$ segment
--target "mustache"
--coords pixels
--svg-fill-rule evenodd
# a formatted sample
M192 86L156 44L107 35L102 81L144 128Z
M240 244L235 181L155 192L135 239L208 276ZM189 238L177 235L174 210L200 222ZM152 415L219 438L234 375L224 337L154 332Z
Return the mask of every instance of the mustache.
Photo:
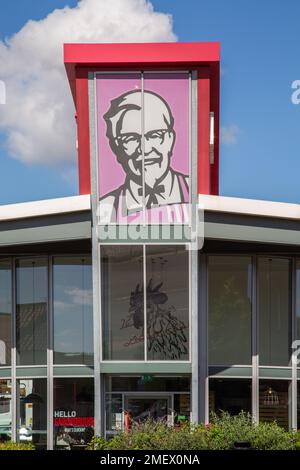
M149 160L153 160L155 159L160 160L163 158L163 154L156 149L154 148L152 148L150 152L147 153L149 154L143 156L143 154L137 152L131 157L134 162L142 163L144 156L144 160L147 160L147 157ZM157 155L155 157L151 155L153 154L153 153ZM149 156L150 154L151 156Z

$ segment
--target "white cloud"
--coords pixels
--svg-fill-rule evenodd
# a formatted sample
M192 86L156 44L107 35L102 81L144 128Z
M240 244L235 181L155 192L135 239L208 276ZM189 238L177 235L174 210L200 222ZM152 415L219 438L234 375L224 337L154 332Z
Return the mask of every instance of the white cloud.
M233 124L234 125L225 126L221 127L220 132L220 138L221 144L228 145L233 145L237 143L238 136L241 132L238 126Z
M65 300L54 300L54 306L57 311L74 310L74 304L81 307L84 303L85 306L92 306L93 302L93 297L92 289L81 289L77 287L69 288L63 290L63 294L65 295Z
M45 164L76 163L74 107L63 63L63 42L138 42L175 41L176 37L172 31L172 21L170 15L155 12L151 4L145 0L81 0L75 8L66 7L52 12L46 18L39 21L28 21L22 29L4 42L0 41L0 79L4 81L6 86L6 106L0 109L0 130L6 133L8 150L12 157L29 164L40 163Z
M82 304L84 300L84 305L91 305L93 304L92 297L92 289L82 289L75 287L74 288L65 290L65 294L69 296L72 300L73 304L82 305Z

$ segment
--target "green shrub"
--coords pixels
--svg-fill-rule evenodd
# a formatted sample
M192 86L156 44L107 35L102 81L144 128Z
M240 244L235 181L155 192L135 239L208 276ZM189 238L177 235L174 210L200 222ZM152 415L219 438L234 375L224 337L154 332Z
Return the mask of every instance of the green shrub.
M287 432L282 428L275 423L260 423L254 430L252 439L252 443L253 447L259 450L296 450L297 432Z
M251 415L243 412L236 416L230 416L227 412L222 412L220 416L212 415L211 420L211 428L208 434L208 442L209 448L216 449L229 449L233 448L234 442L241 441L246 441L250 442L252 448L259 450L292 450L296 448L296 443L297 437L295 432L288 432L276 424L275 422L254 424Z
M236 416L231 416L224 411L220 416L212 415L210 424L206 426L202 424L195 426L186 423L179 429L169 427L166 423L156 422L149 420L139 424L133 424L132 429L128 432L120 432L114 436L111 440L107 441L102 437L95 436L86 448L89 450L200 450L204 449L219 450L228 450L233 448L235 442L242 441L250 442L251 447L260 450L292 450L297 448L300 443L299 434L294 432L287 432L275 423L266 423L254 424L251 415L243 412Z
M6 441L8 442L4 442L0 443L0 450L35 450L35 448L33 444L29 443L18 443L10 441Z
M227 412L222 412L220 416L213 414L211 416L211 424L208 428L207 437L207 442L210 449L221 450L231 449L236 441L248 441L252 443L252 434L254 426L250 415L243 412L236 416L230 416Z
M109 441L105 441L107 440L101 436L94 436L91 441L90 441L86 447L86 450L106 450L108 445Z
M296 450L300 450L300 431L296 432L298 433L294 433L296 434L295 438L296 436L296 445L295 443Z

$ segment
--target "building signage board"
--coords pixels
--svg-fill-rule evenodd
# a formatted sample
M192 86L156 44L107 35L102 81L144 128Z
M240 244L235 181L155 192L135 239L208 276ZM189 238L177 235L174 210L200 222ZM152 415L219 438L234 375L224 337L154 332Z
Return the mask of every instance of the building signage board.
M167 73L155 73L120 73L96 74L98 177L98 191L100 199L100 223L137 224L188 223L190 195L189 183L190 163L190 134L189 130L190 114L190 86L189 73L185 72Z
M218 135L219 113L219 44L213 43L177 44L75 44L65 45L65 64L76 106L78 134L79 184L81 194L91 194L92 220L95 404L95 434L105 433L106 422L104 404L105 374L112 373L114 366L122 362L126 371L130 367L140 367L145 363L143 387L147 386L158 367L168 374L174 372L174 361L180 362L185 371L190 370L191 357L198 357L197 332L198 241L203 239L203 212L198 210L198 194L218 194L218 146L210 132L211 128ZM124 411L123 404L111 413L111 431L123 426ZM198 370L195 365L192 373L195 377L192 408L195 421L198 415ZM188 410L182 404L180 416L188 416ZM73 418L54 418L71 420L70 425L76 426ZM161 402L169 408L166 398ZM155 398L156 406L160 399Z

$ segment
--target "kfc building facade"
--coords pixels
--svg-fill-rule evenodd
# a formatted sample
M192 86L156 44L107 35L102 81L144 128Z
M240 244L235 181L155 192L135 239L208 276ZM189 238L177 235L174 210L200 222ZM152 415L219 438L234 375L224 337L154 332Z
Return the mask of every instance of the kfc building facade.
M209 412L225 410L234 415L242 410L252 413L256 421L276 421L285 428L297 429L300 424L300 370L297 363L297 341L300 337L300 205L219 197L219 43L171 43L167 44L65 44L64 60L76 111L78 147L79 195L61 199L0 206L0 438L34 442L37 448L70 449L84 447L95 433L109 437L148 417L163 420L178 427L187 420L209 423Z

